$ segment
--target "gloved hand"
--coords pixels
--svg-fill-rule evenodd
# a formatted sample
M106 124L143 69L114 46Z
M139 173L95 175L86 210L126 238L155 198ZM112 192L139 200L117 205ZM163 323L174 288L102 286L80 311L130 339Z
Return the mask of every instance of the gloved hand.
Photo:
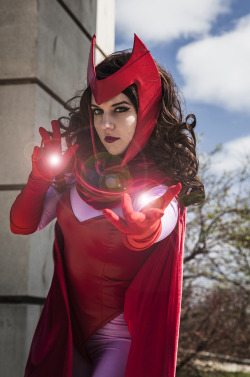
M161 233L161 218L164 214L164 211L173 199L180 191L182 187L180 182L176 185L169 187L165 194L151 202L138 212L134 211L132 204L131 197L125 193L122 199L122 208L124 219L121 218L110 209L104 209L103 212L104 216L122 233L122 238L125 245L129 248L135 250L142 250L147 248L153 244L157 240Z
M36 231L43 211L43 205L47 190L50 186L51 182L55 176L63 172L79 145L74 145L67 150L62 157L61 141L61 137L59 125L57 121L52 121L53 136L50 138L49 134L43 127L39 130L43 140L44 147L35 147L32 157L32 171L26 185L16 199L12 206L10 216L10 227L12 232L16 234L30 234ZM50 158L56 154L59 160L57 164L51 164Z
M67 149L67 150L62 156L61 137L60 129L58 121L54 120L50 123L52 124L53 135L51 138L47 131L42 127L39 128L39 132L42 138L43 145L45 146L41 147L35 146L32 157L32 177L48 181L52 181L54 177L62 173L74 155L79 145L75 145Z

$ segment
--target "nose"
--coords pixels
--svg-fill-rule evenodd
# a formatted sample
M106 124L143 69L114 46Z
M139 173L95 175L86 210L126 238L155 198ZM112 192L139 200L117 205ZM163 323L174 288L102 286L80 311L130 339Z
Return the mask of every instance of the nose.
M112 117L110 115L104 114L102 118L101 126L103 130L108 129L112 129L113 131L114 127L114 123Z

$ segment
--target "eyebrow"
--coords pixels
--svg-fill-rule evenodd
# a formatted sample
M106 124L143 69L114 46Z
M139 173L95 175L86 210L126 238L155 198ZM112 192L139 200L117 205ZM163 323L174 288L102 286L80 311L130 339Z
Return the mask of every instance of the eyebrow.
M132 105L130 103L126 101L121 101L123 102L119 102L112 105L112 107L114 107L122 104L126 104L130 106ZM92 104L90 105L97 108L99 107L99 106Z

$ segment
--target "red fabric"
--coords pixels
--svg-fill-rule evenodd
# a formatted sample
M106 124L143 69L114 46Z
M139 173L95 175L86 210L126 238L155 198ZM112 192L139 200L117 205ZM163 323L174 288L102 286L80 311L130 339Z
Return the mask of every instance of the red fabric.
M126 292L124 314L132 336L132 341L126 371L126 377L174 377L175 371L179 324L181 297L182 267L182 258L185 223L185 208L179 212L179 219L177 228L170 236L158 243L154 251L139 271ZM65 281L65 274L63 270L63 251L64 247L61 241L62 236L58 225L56 225L56 240L54 246L54 252L55 270L50 290L34 336L26 368L25 377L72 377L72 333L70 320L69 307Z
M96 209L113 208L120 205L122 196L124 192L128 193L130 195L134 195L138 192L143 192L143 190L162 184L168 185L168 181L164 174L157 168L151 157L142 152L129 162L126 167L118 166L116 164L117 159L114 159L114 167L112 163L112 156L110 155L108 160L102 159L101 163L104 168L102 175L97 177L98 182L94 185L89 177L95 169L94 161L88 165L78 159L76 167L76 186L78 193L84 201ZM109 191L102 188L102 181L111 174L117 176L121 184L121 188L116 191Z
M121 233L103 216L94 217L82 222L77 220L72 210L69 193L67 191L60 200L57 207L57 218L64 237L64 249L63 253L64 257L69 302L71 309L71 322L74 342L81 353L85 355L85 349L86 341L100 328L124 311L125 292L132 281L146 260L155 249L156 244L142 252L135 253L123 245Z
M155 243L161 234L162 232L162 225L161 221L160 221L155 224L156 226L152 230L153 232L148 236L145 235L143 239L135 239L135 238L130 236L130 237L125 234L122 235L123 242L125 246L126 246L130 249L136 251L141 251L148 248Z
M63 237L57 222L55 229L56 235L53 254L54 258L55 268L50 290L48 295L32 341L30 352L27 362L25 372L25 377L72 377L73 353L72 330L71 331L70 315L67 291L66 288L64 268L61 252L63 248Z
M50 182L37 178L33 178L31 174L26 185L16 199L12 206L10 214L10 228L13 233L26 235L35 232L37 228L40 221L43 209L43 203L48 189L51 184Z
M124 313L132 338L131 346L126 371L126 377L174 377L175 375L181 301L182 277L182 268L186 210L182 208L179 212L178 227L164 240L160 242L155 250L143 266L130 286L126 293Z

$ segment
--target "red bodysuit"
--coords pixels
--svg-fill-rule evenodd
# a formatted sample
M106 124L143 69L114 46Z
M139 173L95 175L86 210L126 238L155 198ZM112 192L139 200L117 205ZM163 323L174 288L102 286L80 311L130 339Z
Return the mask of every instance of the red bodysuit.
M103 216L95 217L79 223L72 210L68 191L61 199L57 206L57 219L64 236L64 255L68 294L72 310L71 315L72 327L78 330L73 335L74 341L81 353L84 354L86 341L94 334L97 329L103 326L124 311L125 294L128 287L145 261L155 248L156 243L146 250L138 252L129 249L123 244L120 232Z
M185 223L185 209L179 208L177 228L167 237L153 245L147 250L135 252L128 249L122 244L119 231L102 216L94 217L81 222L74 216L67 192L57 206L57 215L61 228L57 222L55 229L54 258L55 268L50 290L34 335L24 377L72 377L73 339L83 353L86 340L96 329L116 316L123 311L131 336L131 345L126 370L126 377L173 377L175 373L180 308L183 240ZM39 202L38 195L43 200L43 193L37 194L40 183L31 181L22 192L12 208L11 217L12 232L23 234L29 234L37 228L41 214L40 210L35 211L36 227L29 223L26 229L22 229L18 221L20 214L17 204L35 194L35 202ZM89 275L87 266L91 267L93 276L89 276L85 284L85 277L79 275L84 271ZM79 245L87 258L80 257ZM84 307L84 295L89 302ZM69 243L76 253L69 251ZM103 311L96 310L102 306ZM80 317L85 315L85 321ZM83 227L87 232L82 232Z

